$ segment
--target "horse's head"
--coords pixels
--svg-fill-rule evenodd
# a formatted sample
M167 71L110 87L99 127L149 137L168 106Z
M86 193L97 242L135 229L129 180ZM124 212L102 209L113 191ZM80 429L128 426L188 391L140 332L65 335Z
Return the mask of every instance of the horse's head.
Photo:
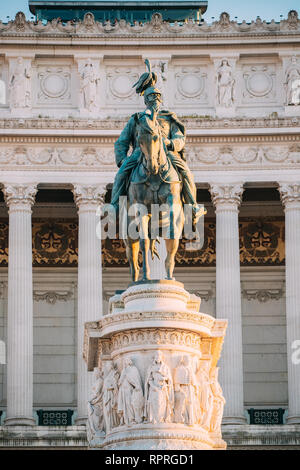
M160 140L160 136L157 134L152 134L144 132L140 137L140 147L143 154L146 160L147 169L151 175L157 175L159 166L159 157L161 144Z
M143 127L139 134L139 140L140 148L145 158L146 162L146 167L150 174L155 175L157 174L159 169L160 163L160 155L163 150L162 145L161 136L159 132L149 132Z

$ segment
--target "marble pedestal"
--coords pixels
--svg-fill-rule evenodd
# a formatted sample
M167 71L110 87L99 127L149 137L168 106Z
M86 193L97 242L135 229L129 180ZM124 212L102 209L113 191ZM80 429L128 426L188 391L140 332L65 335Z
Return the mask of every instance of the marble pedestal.
M110 300L108 313L100 321L85 323L84 357L89 371L95 370L95 380L88 407L88 441L91 448L119 450L192 449L226 449L226 443L222 440L221 428L224 400L218 380L217 362L220 355L227 322L199 312L201 299L188 293L180 282L163 280L136 283L121 294L113 296Z

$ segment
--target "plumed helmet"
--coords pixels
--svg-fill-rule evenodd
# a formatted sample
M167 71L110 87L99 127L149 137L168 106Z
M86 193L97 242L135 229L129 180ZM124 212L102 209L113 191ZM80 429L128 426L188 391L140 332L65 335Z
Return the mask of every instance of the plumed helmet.
M153 86L151 86L147 88L144 92L144 97L145 97L151 94L157 94L161 95L161 91L157 88Z
M143 73L139 79L133 86L133 88L136 87L136 93L141 94L139 95L143 96L145 92L149 87L153 87L156 84L157 80L157 75L156 73L151 71L151 65L149 60L145 58L145 63L148 70L148 72Z

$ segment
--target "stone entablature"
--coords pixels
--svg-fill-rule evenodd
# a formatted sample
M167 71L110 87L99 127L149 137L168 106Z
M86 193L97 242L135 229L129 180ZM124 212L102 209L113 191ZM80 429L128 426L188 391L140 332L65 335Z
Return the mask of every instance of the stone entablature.
M149 57L158 76L158 84L164 94L164 107L172 109L181 116L231 117L258 116L300 116L300 48L296 48L300 38L300 23L297 12L291 11L286 21L266 23L257 18L256 22L239 24L230 20L229 15L223 12L219 20L210 25L189 22L181 25L162 22L159 15L154 15L150 24L132 26L120 21L113 25L107 22L103 25L94 21L92 15L87 14L83 22L62 24L58 19L45 24L26 21L23 13L18 13L15 20L5 24L0 22L0 35L3 45L0 61L0 105L4 116L23 119L30 117L47 117L67 118L72 121L77 117L88 117L91 122L95 119L125 116L143 108L142 101L136 94L132 86L144 69L143 59ZM128 43L128 50L121 60L117 48ZM252 46L263 40L263 46L259 51ZM82 45L90 47L88 55L82 53ZM197 49L187 49L187 45L197 45ZM24 48L21 55L19 45L21 41ZM139 55L135 54L137 46L141 47ZM56 46L54 55L52 45Z

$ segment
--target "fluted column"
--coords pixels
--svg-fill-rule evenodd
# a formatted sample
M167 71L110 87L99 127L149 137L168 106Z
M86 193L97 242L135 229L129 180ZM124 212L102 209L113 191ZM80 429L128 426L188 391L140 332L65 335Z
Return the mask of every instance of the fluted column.
M77 184L73 188L74 199L78 208L79 220L78 263L78 301L77 334L77 410L78 416L76 422L78 424L85 424L87 417L87 404L89 393L93 379L92 374L87 372L83 357L84 326L85 322L99 320L102 315L102 274L101 251L101 239L97 236L96 229L99 219L96 215L97 207L104 202L104 198L106 190L104 186L85 186Z
M242 184L213 184L210 189L212 198L216 211L216 317L228 319L228 326L222 355L220 371L221 371L220 380L226 400L223 422L225 424L245 424L243 389L242 331L241 308L240 273L239 240L238 213L243 188Z
M7 331L7 408L5 425L34 425L33 412L33 297L32 274L32 243L31 208L34 202L36 191L36 185L14 184L5 185L3 190L6 202L9 208L9 253L8 276L8 308Z
M286 311L287 345L288 375L288 395L289 399L287 424L300 424L300 365L298 360L295 360L295 345L299 348L298 344L300 337L300 182L292 184L281 183L279 189L281 195L281 199L285 210L285 260L286 268Z

